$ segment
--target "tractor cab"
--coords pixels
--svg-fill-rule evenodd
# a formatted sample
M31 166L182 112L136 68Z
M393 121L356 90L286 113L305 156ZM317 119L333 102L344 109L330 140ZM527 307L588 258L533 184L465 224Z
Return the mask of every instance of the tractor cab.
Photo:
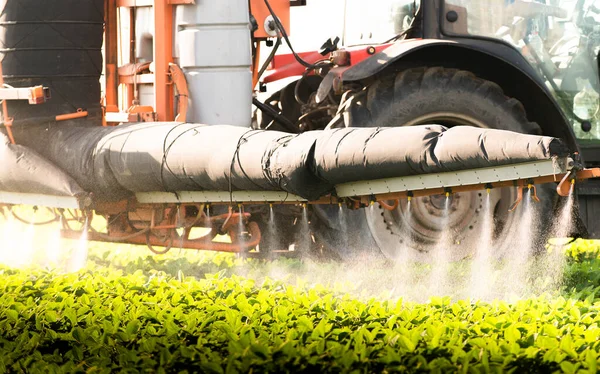
M598 52L600 48L600 2L580 0L540 1L521 1L493 0L489 1L445 0L442 24L442 33L454 37L486 38L500 40L511 45L523 54L525 59L534 69L547 86L572 124L576 138L587 143L600 141L600 112L599 101L600 83L598 75Z

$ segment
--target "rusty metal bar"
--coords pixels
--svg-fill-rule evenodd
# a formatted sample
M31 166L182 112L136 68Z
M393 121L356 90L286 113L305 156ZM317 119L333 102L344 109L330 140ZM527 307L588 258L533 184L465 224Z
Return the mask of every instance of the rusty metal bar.
M154 0L154 25L155 29L154 36L154 51L155 79L154 92L155 90L155 107L158 121L173 121L173 104L174 100L173 93L173 88L169 80L169 65L172 61L173 51L172 41L173 37L173 6L165 0Z
M59 115L58 114L55 118L56 121L62 121L80 118L86 117L88 116L88 112L80 109L79 108L77 112Z
M175 119L176 122L187 122L187 117L189 92L186 79L183 71L178 65L173 63L169 63L169 69L171 76L173 82L178 93L178 102L179 106L178 108L178 112Z
M117 6L120 7L136 7L149 6L153 6L153 0L117 0Z
M3 124L6 129L7 135L11 143L12 144L16 144L12 130L12 126L13 120L9 115L7 101L3 99L2 106ZM2 63L0 60L0 87L4 87L3 73L2 68Z
M132 25L135 25L135 16L136 12L135 8L128 8L129 26L129 36L127 44L129 51L129 63L135 63L136 47L136 38L135 27ZM132 84L127 84L125 91L125 102L121 104L123 110L128 108L133 105L134 100L136 95L135 90L135 86Z
M234 253L241 253L257 246L261 240L261 233L258 225L254 222L250 222L247 226L248 231L251 236L251 240L231 243L213 242L211 237L209 240L203 238L192 240L184 238L173 238L172 243L179 247L188 249L205 250ZM146 235L147 231L140 231L137 235L129 233L119 233L119 235L112 234L110 235L91 231L87 233L89 241L94 241L112 243L116 242L128 244L143 245L149 245L157 247L165 247L165 241L151 235ZM73 239L80 239L83 232L71 230L62 230L60 235L64 238ZM233 239L238 235L230 235Z
M118 33L117 10L117 0L105 0L105 47L104 53L105 65L105 90L106 112L118 112L118 77L117 73L118 57Z

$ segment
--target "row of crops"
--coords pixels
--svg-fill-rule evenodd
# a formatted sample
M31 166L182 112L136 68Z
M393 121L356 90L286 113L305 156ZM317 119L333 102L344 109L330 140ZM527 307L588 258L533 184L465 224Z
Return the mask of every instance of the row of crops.
M600 291L600 271L599 248L595 242L578 241L567 248L568 261L561 291L512 302L500 301L485 302L434 297L424 303L409 302L401 298L371 297L349 290L343 283L313 284L296 277L307 264L296 260L280 261L280 268L288 277L273 276L272 263L239 259L232 255L185 252L150 257L144 250L131 247L92 247L90 254L90 263L86 269L74 274L60 274L55 271L0 269L0 372L226 372L448 372L553 372L596 372L600 342ZM338 265L322 264L322 272L335 272Z

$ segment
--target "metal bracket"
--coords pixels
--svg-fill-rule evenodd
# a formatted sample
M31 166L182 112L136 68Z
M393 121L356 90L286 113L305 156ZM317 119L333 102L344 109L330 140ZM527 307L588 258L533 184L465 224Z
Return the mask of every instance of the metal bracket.
M336 186L337 196L342 197L367 196L412 191L434 190L464 186L478 185L558 175L569 171L572 166L572 161L569 157L561 160L550 160L531 162L493 167L432 174L427 174L367 181L361 181L342 184Z
M18 205L22 204L27 205L52 207L52 208L75 209L86 209L90 207L92 203L92 200L89 194L83 194L80 196L61 196L37 194L12 192L0 191L0 204L14 205Z
M25 87L15 88L11 87L5 88L0 88L0 100L28 100L29 104L35 105L42 104L51 99L51 95L49 87L37 86L32 87Z
M232 203L273 202L295 202L293 203L307 202L307 200L299 196L280 191L234 191L231 193L227 191L181 191L175 193L161 192L136 193L136 198L138 202L143 204L160 203Z

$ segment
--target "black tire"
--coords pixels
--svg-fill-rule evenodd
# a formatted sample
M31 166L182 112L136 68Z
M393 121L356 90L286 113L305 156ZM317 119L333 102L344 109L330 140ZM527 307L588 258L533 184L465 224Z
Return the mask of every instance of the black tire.
M538 124L528 121L524 107L518 100L506 97L500 86L495 83L478 78L471 72L438 67L409 69L398 73L394 79L382 78L353 97L351 105L347 106L344 126L349 127L382 127L405 126L428 123L421 118L430 117L437 113L442 115L437 117L450 126L463 124L468 125L479 123L491 128L534 134L541 134L541 129ZM461 118L445 118L444 114L465 116L465 123L459 123Z
M405 126L434 123L448 126L467 125L507 130L523 133L540 134L542 129L535 123L528 121L524 107L518 100L505 96L499 85L479 78L467 71L437 67L407 69L392 77L384 76L348 100L342 116L332 122L329 127L382 127ZM377 207L375 212L366 208L362 214L352 212L352 230L364 232L361 227L369 227L373 240L387 257L397 257L399 248L412 247L424 252L441 236L441 232L416 235L413 229L419 225L413 223L408 231L403 227L406 202L401 202L400 207L392 213ZM469 232L459 232L453 241L456 246L462 242L461 248L469 247L465 240L477 240L477 226L483 220L478 215L481 210L482 192L465 193L461 208L466 212L475 212L460 223L460 228ZM496 225L498 240L504 240L509 232L516 230L520 220L507 216L507 209L516 197L515 189L502 189L496 205ZM316 237L323 240L325 246L337 248L340 239L336 239L331 226L337 219L337 209L320 207L318 216L325 217L321 221L325 223L314 225ZM551 214L555 195L548 193L548 186L543 186L537 190L541 200L536 210L542 214ZM354 248L349 252L354 254L361 249ZM366 245L365 250L371 251L372 246ZM413 216L416 211L413 201ZM429 213L423 213L424 220ZM432 213L430 219L436 218Z

